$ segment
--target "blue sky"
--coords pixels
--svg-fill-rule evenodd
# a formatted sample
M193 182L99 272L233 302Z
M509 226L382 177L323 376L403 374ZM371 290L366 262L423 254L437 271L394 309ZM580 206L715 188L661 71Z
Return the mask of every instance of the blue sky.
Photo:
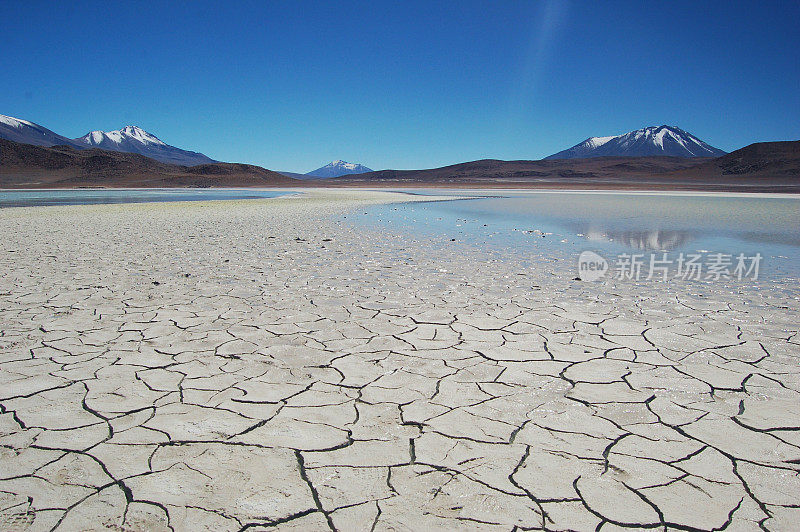
M279 170L308 171L336 158L362 163L373 168L425 168L483 158L537 159L596 135L618 134L649 125L674 124L727 151L758 141L800 139L800 4L796 2L426 2L276 2L105 2L0 1L3 36L0 54L0 113L31 120L72 138L94 129L112 130L134 123L171 144L202 152L216 159L252 163Z

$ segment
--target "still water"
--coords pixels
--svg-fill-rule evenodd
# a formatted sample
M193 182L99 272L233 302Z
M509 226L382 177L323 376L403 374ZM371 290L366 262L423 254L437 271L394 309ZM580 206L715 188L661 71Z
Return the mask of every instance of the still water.
M0 208L13 207L64 205L106 204L187 201L231 200L244 199L271 198L292 193L287 191L241 189L209 189L187 188L161 189L85 189L63 190L20 190L6 191L0 190Z
M476 244L487 249L578 256L583 250L594 250L608 258L641 253L646 261L652 253L676 262L680 254L702 254L704 258L717 253L730 254L733 264L740 253L750 257L758 253L763 256L761 270L766 274L795 277L800 273L800 196L668 194L580 192L498 192L496 197L487 197L485 192L457 191L475 198L465 200L378 206L364 211L369 214L360 216L365 222L412 232L418 237L436 235Z

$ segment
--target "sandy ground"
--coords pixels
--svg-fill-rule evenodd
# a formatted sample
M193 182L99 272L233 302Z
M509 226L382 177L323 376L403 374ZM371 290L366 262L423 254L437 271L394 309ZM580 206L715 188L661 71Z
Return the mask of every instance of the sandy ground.
M326 530L502 530L527 529L612 531L632 527L670 529L790 530L800 521L800 349L797 287L771 283L756 290L737 284L581 283L565 262L543 257L534 268L509 255L504 261L458 242L421 240L384 232L355 232L349 219L369 203L395 201L401 196L386 192L327 191L269 200L4 209L0 217L0 530Z

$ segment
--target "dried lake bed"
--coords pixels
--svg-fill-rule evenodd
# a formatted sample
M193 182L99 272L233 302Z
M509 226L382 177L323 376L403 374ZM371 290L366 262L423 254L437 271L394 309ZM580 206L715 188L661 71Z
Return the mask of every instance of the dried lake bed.
M574 258L563 248L532 247L522 254L492 250L462 235L368 222L417 207L438 197L341 190L254 200L13 208L0 212L0 530L269 530L273 529L402 530L614 530L633 527L684 530L788 530L800 520L800 328L797 278L773 276L767 281L663 282L606 279L592 284L575 280Z

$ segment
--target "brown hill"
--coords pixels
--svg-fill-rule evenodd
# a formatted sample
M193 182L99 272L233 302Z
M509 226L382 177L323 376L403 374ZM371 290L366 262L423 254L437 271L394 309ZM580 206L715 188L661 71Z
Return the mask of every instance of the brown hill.
M456 183L478 182L494 183L501 181L510 184L520 184L552 180L598 178L613 178L621 176L647 176L663 174L696 165L699 160L675 157L606 157L608 158L545 160L529 160L507 161L488 159L423 170L384 170L336 178L337 183L349 183L383 181L405 182Z
M256 166L236 163L212 163L189 167L162 163L141 155L96 149L78 150L66 146L40 147L0 139L0 188L93 187L302 187L306 186L419 187L534 188L693 190L726 190L756 192L800 192L800 141L757 143L714 159L696 159L673 157L611 157L525 161L482 160L423 170L386 170L330 179L308 181L296 179Z
M775 142L755 143L715 159L708 160L693 169L707 177L721 178L725 176L747 176L753 178L787 180L796 182L800 173L800 141L786 141L782 142Z
M369 186L425 186L523 188L636 189L666 190L670 189L746 191L751 192L800 192L800 141L757 143L717 158L641 157L600 157L596 158L526 161L482 160L426 170L386 170L338 178L330 185Z
M163 163L138 154L93 149L79 150L66 146L42 147L0 139L0 188L122 187L210 187L297 186L298 181L257 166L231 163L215 163L189 167Z

